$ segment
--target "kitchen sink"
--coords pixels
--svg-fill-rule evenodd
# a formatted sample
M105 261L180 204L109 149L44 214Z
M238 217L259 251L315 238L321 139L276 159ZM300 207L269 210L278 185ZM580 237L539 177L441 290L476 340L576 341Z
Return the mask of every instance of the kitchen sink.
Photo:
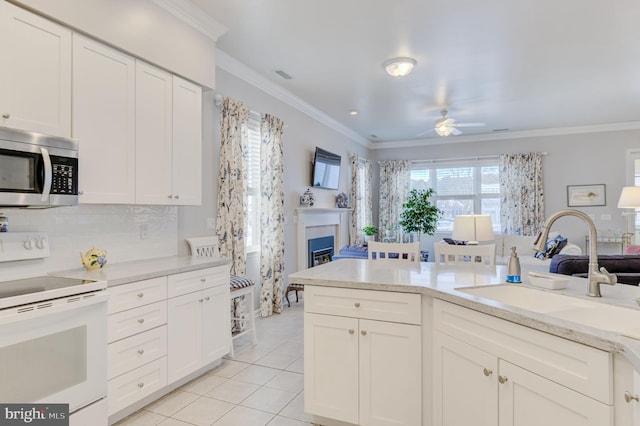
M521 286L509 284L483 287L461 288L455 290L511 306L549 315L561 319L603 330L616 332L640 340L640 310L591 301Z

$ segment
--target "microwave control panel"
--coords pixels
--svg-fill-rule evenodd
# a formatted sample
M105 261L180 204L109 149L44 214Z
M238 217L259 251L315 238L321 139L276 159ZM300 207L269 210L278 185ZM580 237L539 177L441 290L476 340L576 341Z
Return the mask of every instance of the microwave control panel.
M51 155L52 171L52 184L50 194L78 195L78 159L75 158L55 156Z

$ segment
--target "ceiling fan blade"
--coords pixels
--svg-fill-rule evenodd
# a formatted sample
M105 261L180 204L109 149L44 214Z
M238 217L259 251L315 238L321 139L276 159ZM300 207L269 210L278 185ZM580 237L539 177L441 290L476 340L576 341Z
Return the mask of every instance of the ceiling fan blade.
M480 127L485 126L485 123L456 123L456 127Z
M415 136L418 137L424 136L434 131L436 130L434 129L430 129L430 130L423 132Z
M454 127L454 128L451 129L451 134L454 135L459 135L463 133L463 132Z

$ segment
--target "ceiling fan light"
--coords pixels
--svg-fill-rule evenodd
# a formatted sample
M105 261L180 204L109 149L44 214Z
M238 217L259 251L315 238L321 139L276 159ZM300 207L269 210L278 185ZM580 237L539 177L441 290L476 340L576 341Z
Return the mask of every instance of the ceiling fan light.
M440 136L450 136L452 133L453 127L445 126L436 126L434 129L436 133Z
M383 64L385 71L390 75L396 77L402 77L410 74L416 63L415 59L407 57L400 57L387 60Z

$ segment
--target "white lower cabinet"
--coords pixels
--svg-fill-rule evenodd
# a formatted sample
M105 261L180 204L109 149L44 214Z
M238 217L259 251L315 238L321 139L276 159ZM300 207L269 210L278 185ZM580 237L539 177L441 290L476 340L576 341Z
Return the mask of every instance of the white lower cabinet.
M579 426L601 426L614 425L614 420L611 357L608 353L511 323L441 301L436 299L434 307L433 361L434 426L452 426L472 424L476 426L523 426L546 425Z
M362 425L418 425L422 423L421 327L419 309L416 315L405 315L411 324L384 321L390 317L395 317L408 306L420 306L420 295L401 294L385 292L306 286L304 330L305 374L305 411L322 418ZM334 311L337 304L342 315L326 314ZM378 316L380 320L360 318L370 318Z
M171 383L218 359L229 352L230 338L230 310L229 265L204 270L169 276L169 295L175 295L168 299L168 379ZM190 293L176 295L176 288L184 289Z

